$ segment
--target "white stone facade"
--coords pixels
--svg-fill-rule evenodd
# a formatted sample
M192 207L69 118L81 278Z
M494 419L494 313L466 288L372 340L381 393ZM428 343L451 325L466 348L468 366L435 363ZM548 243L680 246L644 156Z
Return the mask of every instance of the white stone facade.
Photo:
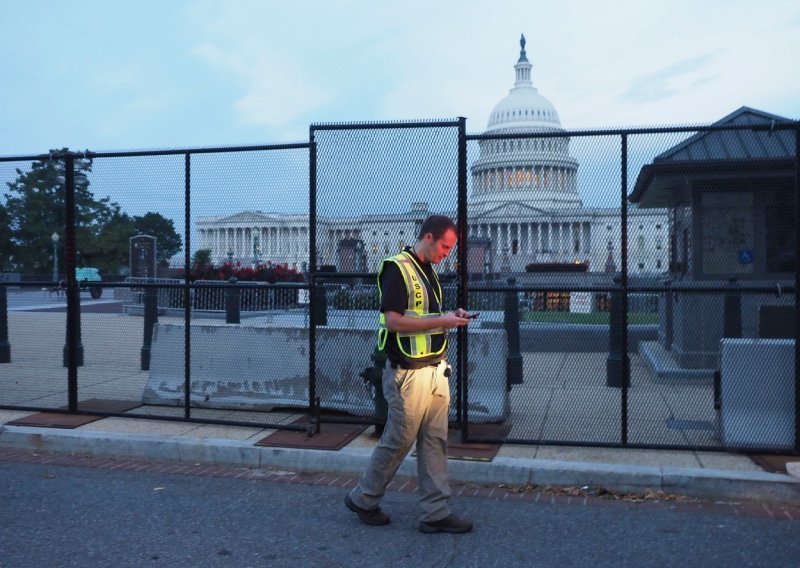
M540 138L479 140L480 155L470 167L472 191L468 199L469 236L492 249L483 259L483 271L508 270L522 272L529 263L558 263L587 262L594 273L620 269L621 216L618 208L583 208L577 181L578 161L569 154L569 137L552 136ZM246 264L273 262L305 270L309 257L309 216L247 211L232 215L200 218L197 222L201 248L210 249L213 263L234 260ZM416 203L404 214L377 214L346 218L317 218L318 265L331 264L341 271L375 271L383 258L414 242L418 227L429 213L442 213L455 217L455 211L429 211L426 203ZM516 80L508 95L492 110L486 134L540 133L555 134L563 131L555 107L532 86L531 67L526 56L522 37L520 57L515 67ZM669 270L670 232L667 210L641 209L631 206L628 211L628 269L631 274L656 274ZM455 269L454 259L447 259L440 268L445 271Z

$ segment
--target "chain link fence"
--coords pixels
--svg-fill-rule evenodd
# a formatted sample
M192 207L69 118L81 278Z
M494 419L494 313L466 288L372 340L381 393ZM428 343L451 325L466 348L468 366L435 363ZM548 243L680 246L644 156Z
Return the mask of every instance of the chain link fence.
M4 183L0 318L0 408L52 410L303 430L303 417L315 416L324 422L380 423L379 386L384 363L375 351L378 299L377 274L381 261L415 242L422 220L436 212L458 221L461 237L457 249L438 266L447 310L463 307L481 314L467 329L451 334L448 356L453 368L451 421L465 441L639 447L785 451L798 449L796 348L798 128L795 123L742 120L709 126L589 131L502 131L466 135L464 120L312 125L308 143L229 148L50 154L0 158L0 177ZM89 279L94 265L100 266L101 280Z

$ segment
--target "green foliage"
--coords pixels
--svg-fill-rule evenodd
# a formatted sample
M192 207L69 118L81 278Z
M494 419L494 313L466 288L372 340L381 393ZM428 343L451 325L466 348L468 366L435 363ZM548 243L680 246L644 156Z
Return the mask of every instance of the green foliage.
M192 266L199 266L203 267L211 264L211 249L198 249L194 254L192 258Z
M55 159L33 162L30 171L16 170L17 178L14 182L9 182L5 206L8 217L8 227L10 234L10 251L19 270L32 273L49 274L52 268L53 241L50 236L55 232L60 237L57 245L60 265L64 266L64 228L66 223L64 182L66 177L64 161ZM87 174L91 172L92 160L76 159L74 168L75 190L76 235L78 247L90 241L110 216L109 198L96 200L90 191Z
M572 312L556 311L531 311L522 313L522 321L526 322L549 323L597 324L609 324L609 312L576 313ZM629 312L628 317L628 323L632 325L643 324L657 324L659 320L659 314L647 312Z
M157 240L156 259L161 266L167 266L170 258L182 250L182 241L175 229L173 221L164 217L157 213L149 212L142 216L137 216L133 217L133 223L138 234L154 236Z
M339 309L346 310L350 309L361 310L377 310L379 306L377 290L373 289L362 290L343 287L335 292L332 299L332 304L335 309Z
M5 271L14 271L14 259L12 254L10 225L8 213L4 205L0 202L0 272Z
M51 275L53 267L53 249L57 250L60 273L64 272L66 247L65 160L56 156L65 154L68 149L51 152L56 158L33 162L29 171L16 170L16 180L8 182L4 205L0 202L0 269L13 270L30 274ZM89 174L92 170L92 160L85 158L74 158L74 171L77 265L82 266L94 266L106 273L116 273L129 262L129 238L141 232L158 237L158 259L163 263L182 249L182 242L171 221L156 213L148 213L140 217L132 217L121 211L120 206L108 197L97 199L90 190ZM58 234L58 241L54 244L52 238L53 233Z

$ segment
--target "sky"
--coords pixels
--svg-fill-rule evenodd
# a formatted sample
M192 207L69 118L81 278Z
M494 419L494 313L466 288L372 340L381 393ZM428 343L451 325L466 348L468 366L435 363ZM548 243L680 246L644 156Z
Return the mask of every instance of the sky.
M307 142L311 123L328 123L467 118L468 133L483 133L492 109L512 88L523 33L535 88L554 105L566 130L712 123L744 105L792 119L800 119L800 83L797 74L800 45L800 3L795 0L562 0L558 2L534 0L308 0L301 2L266 0L0 0L2 34L0 42L0 157L39 155L58 148L95 151L171 149ZM309 211L307 150L229 160L209 154L192 157L193 219L250 210L302 213ZM440 210L455 210L455 194L430 196L430 188L412 176L440 167L433 159L404 172L391 165L404 154L387 152L371 161L369 151L382 145L362 132L365 141L344 156L367 166L343 173L336 163L319 180L333 189L319 191L318 214L351 215L373 211L407 210L410 203L424 199ZM97 197L108 196L132 216L155 210L173 220L180 234L185 234L183 156L126 161L94 160L91 188ZM585 207L620 207L618 140L571 139L571 154L579 160L578 187ZM680 139L675 137L630 148L631 182L639 167ZM0 163L0 182L13 181L18 163ZM449 170L433 180L433 185L455 187L455 173ZM382 191L398 182L398 199L385 200ZM468 150L471 159L478 155L474 142Z
M358 0L289 2L244 0L76 0L72 2L0 0L4 23L0 53L0 155L27 155L63 147L96 151L254 144L306 141L310 123L467 117L468 132L482 132L492 109L513 85L520 33L525 33L535 86L557 109L566 129L647 125L700 124L710 123L745 105L790 118L800 118L800 82L797 78L797 55L800 51L800 1L683 0L441 1L377 1Z

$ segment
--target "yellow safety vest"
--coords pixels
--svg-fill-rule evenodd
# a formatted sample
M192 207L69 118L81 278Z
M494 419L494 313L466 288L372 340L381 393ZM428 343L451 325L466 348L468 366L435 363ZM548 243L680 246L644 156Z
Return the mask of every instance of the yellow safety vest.
M399 254L384 260L378 275L379 299L382 295L380 281L384 268L391 261L398 266L403 277L408 299L408 303L404 316L418 318L435 317L441 315L442 290L436 271L432 268L434 279L430 282L411 252L404 251ZM408 333L395 333L398 348L402 354L410 359L420 359L443 354L447 347L447 336L445 328L438 328L422 332ZM390 334L386 326L385 314L381 312L379 317L378 346L382 351L385 347Z

